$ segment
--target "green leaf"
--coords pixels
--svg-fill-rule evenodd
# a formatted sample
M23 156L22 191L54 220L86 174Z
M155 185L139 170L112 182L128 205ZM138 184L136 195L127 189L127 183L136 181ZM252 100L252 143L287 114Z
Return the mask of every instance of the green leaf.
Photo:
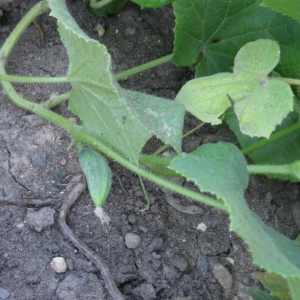
M239 49L247 43L261 38L275 40L279 42L282 56L279 64L276 69L282 76L295 78L299 77L300 70L300 66L296 59L300 56L300 40L298 36L300 29L300 24L290 18L275 12L268 8L259 6L262 0L244 0L234 1L226 0L222 1L208 0L178 0L173 3L176 20L173 62L179 66L189 66L196 63L196 76L200 77L222 72L228 72L232 66L234 58Z
M89 12L96 15L100 17L107 17L111 15L115 15L118 14L121 9L127 4L128 0L113 0L113 1L107 4L100 8L95 8L92 4L91 6L91 1L87 4L87 8ZM96 5L102 1L103 3L103 0L99 0L101 1L94 1Z
M248 208L244 195L246 189L248 184L247 164L241 152L234 145L227 143L220 143L216 144L207 144L198 148L190 154L182 153L171 161L170 168L186 177L189 180L193 181L200 188L201 192L208 192L214 194L219 199L223 200L228 209L230 221L230 230L236 232L247 243L252 254L254 263L270 272L274 272L286 278L293 277L300 278L300 247L293 241L266 226L255 213Z
M265 291L260 290L255 288L249 287L247 290L251 297L255 300L278 300L278 298L270 295L270 294Z
M133 105L130 101L129 93L122 90L114 80L112 73L110 71L111 63L111 59L105 47L94 40L87 37L77 25L75 26L72 18L66 10L63 0L50 0L50 4L52 9L52 15L58 19L58 26L62 41L68 52L70 64L68 74L68 78L72 85L72 89L70 99L70 110L80 117L83 124L82 127L84 131L107 144L130 160L134 162L138 161L139 154L147 141L151 136L156 135L166 143L170 142L177 152L181 152L181 141L175 140L182 132L184 113L184 108L180 105L174 105L171 101L152 96L144 95L143 97L149 101L154 101L157 105L158 113L156 121L161 123L160 128L147 125L148 119L143 119L145 115L134 114L131 109ZM162 108L173 112L180 119L176 120L178 126L174 127L174 120L169 121L169 115L161 113ZM138 104L139 100L136 96L134 98ZM174 134L171 140L170 133ZM142 99L141 102L146 101Z
M167 144L171 145L177 153L181 153L181 148L183 124L185 112L185 109L183 105L175 101L168 100L158 97L151 96L143 93L126 90L123 90L123 96L134 115L134 116L143 120L144 124L150 132L155 132L156 136L162 140Z
M233 74L227 73L221 73L207 77L203 77L192 80L185 84L177 95L176 100L184 104L187 110L203 122L208 122L212 124L217 124L221 123L220 117L231 105L228 96L234 103L234 109L239 121L241 132L250 136L269 137L273 130L293 108L293 94L289 85L276 79L269 79L267 76L277 64L279 60L279 47L276 42L269 40L257 40L259 41L249 43L242 47L236 56L234 63Z
M287 280L289 286L289 290L292 297L292 299L300 299L300 279L295 277L289 277Z
M270 290L271 295L275 296L281 300L291 300L291 298L289 294L289 289L287 281L281 276L277 274L273 273L268 273L256 272L256 275L259 279L266 289Z
M176 0L132 0L132 2L134 2L141 6L142 9L149 8L157 8L168 5L169 4L175 1Z
M297 130L292 133L280 138L273 142L259 149L248 154L248 155L255 164L278 165L284 165L293 163L298 160L300 160L300 130ZM228 125L235 135L239 143L243 149L249 147L262 139L255 138L257 137L252 138L247 135L241 133L238 121L234 112L232 108L229 108L226 112L224 119ZM296 123L297 123L299 118L298 113L294 112L290 112L280 125L277 126L272 135L287 128ZM284 180L297 181L296 178L284 175L280 176L273 174L268 174L268 177L280 179Z
M287 15L298 21L300 21L300 4L299 0L265 0L261 3L261 7L262 6L268 7L284 15Z

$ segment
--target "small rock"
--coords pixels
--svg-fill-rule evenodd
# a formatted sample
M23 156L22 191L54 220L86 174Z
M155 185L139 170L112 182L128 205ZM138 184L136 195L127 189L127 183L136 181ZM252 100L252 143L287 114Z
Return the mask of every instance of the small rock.
M205 223L201 222L202 223L199 223L196 229L201 231L204 232L207 230L207 227Z
M3 299L4 300L9 298L11 293L5 289L1 288L0 289L0 299Z
M215 277L219 283L223 288L227 290L231 288L233 284L233 278L227 268L220 264L216 264L213 269L213 273Z
M26 220L31 229L35 229L38 233L54 224L54 216L55 210L52 209L48 207L45 207L38 211L36 211L33 209L28 209L27 211Z
M207 260L203 260L198 263L198 267L205 271L207 271L209 267L209 264Z
M67 164L67 160L64 158L62 158L60 162L61 166L65 166Z
M187 272L189 268L189 263L187 259L183 257L179 257L181 256L174 258L172 261L173 266L174 266L178 269L179 269L180 272Z
M300 201L298 201L294 203L292 207L292 213L295 221L299 231L300 229Z
M39 277L38 275L28 275L25 280L26 283L31 285L36 284L38 284L40 282Z
M161 251L163 248L163 239L161 238L156 238L152 239L152 240L148 246L148 252L153 253L151 252L157 251Z
M62 257L57 257L53 258L50 264L51 268L57 273L65 273L67 271L68 267L66 260Z
M125 245L130 249L134 249L140 246L141 242L141 240L140 236L134 233L127 233L125 236Z
M131 224L135 224L137 222L137 218L134 214L130 214L128 217L128 223Z
M155 290L153 286L154 285L144 283L140 286L132 290L132 294L135 296L140 298L144 300L152 300L156 299L156 295Z
M37 153L36 161L38 165L40 168L44 168L46 165L47 155L48 154L44 151L39 150Z

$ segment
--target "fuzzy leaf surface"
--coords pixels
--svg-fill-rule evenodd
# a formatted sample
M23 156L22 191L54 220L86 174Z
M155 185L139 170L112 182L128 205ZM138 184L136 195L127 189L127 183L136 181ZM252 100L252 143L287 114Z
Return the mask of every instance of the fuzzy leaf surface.
M280 55L279 47L276 42L269 40L260 40L248 43L240 49L236 56L234 63L233 74L229 73L221 73L206 77L197 78L189 81L181 89L176 98L177 101L184 104L187 111L191 113L203 122L207 122L213 124L220 124L221 120L219 118L231 105L229 98L234 102L234 109L238 119L241 132L250 136L265 137L269 137L273 130L293 108L293 94L289 85L276 79L269 79L267 76L278 63Z
M206 76L222 72L229 72L233 64L234 58L239 49L247 43L259 39L271 39L279 42L282 54L282 58L276 70L282 75L280 76L298 78L300 71L300 66L297 59L300 55L300 42L299 38L300 24L288 17L273 11L268 8L259 6L263 0L244 0L234 1L226 0L222 1L208 0L177 0L173 4L176 19L175 34L175 40L173 58L174 63L180 66L189 66L196 63L196 77Z
M198 148L194 151L190 153L183 153L173 159L170 165L171 169L181 174L198 186L202 192L209 192L215 195L218 199L222 199L228 209L230 221L230 230L236 232L247 243L252 254L254 263L270 272L274 272L286 278L295 277L300 279L300 247L293 241L266 226L257 215L248 208L244 195L249 180L246 161L240 150L232 144L222 142L217 144L207 144Z
M158 8L167 5L171 3L176 0L132 0L132 2L134 2L141 6L142 9L149 8Z
M66 48L69 56L70 66L69 64L68 78L72 85L69 109L81 118L82 124L82 128L89 134L105 143L129 159L134 162L138 161L139 154L147 141L151 136L156 135L166 143L170 143L175 148L177 152L181 152L181 142L174 139L170 140L170 132L174 133L174 136L181 136L182 132L182 126L173 127L173 123L161 114L157 116L157 121L164 125L160 128L148 126L147 121L142 118L146 115L134 114L127 100L127 92L122 90L114 80L113 74L110 72L111 62L111 58L106 49L105 46L90 38L78 27L68 12L66 8L63 0L50 0L52 11L51 15L58 19L58 26L62 41ZM171 109L182 120L178 120L178 124L183 123L184 109L181 105L174 106L172 102L161 98L162 104L157 104L157 110L161 110L160 105L165 109ZM158 97L144 95L148 100L158 102ZM180 132L175 133L176 130L181 130ZM137 102L141 100L135 98ZM172 125L172 129L167 127ZM160 130L163 127L164 131Z
M181 147L183 124L185 112L184 106L176 101L172 101L142 93L128 90L123 90L123 96L135 117L142 119L149 131L157 133L155 135L166 143L171 145L177 153L181 153Z
M300 4L299 0L264 0L261 5L262 6L268 7L284 15L287 15L300 22Z

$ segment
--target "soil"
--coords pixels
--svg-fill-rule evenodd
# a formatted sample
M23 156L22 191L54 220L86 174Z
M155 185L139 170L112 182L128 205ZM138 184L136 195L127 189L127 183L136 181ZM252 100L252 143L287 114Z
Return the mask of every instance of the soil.
M161 299L184 300L251 299L245 289L250 286L262 288L253 273L259 269L251 264L251 256L247 251L247 245L237 236L228 230L228 216L215 209L195 203L178 195L166 192L152 183L145 181L146 190L150 198L150 209L140 212L146 203L137 176L115 163L110 162L114 175L113 186L105 208L111 219L110 225L104 227L93 213L93 205L87 189L74 206L68 218L68 224L80 239L98 254L108 266L118 287L125 299ZM0 89L0 194L2 199L56 199L55 203L46 208L9 205L0 205L0 299L22 300L89 299L111 299L100 271L63 236L57 222L58 212L67 194L65 187L71 178L81 173L75 148L67 149L71 141L67 132L50 123L15 106ZM140 11L138 6L130 3L117 16L105 19L105 34L101 38L95 29L103 20L88 14L82 1L68 1L69 8L76 20L87 34L106 45L113 61L113 71L118 72L172 53L174 18L171 5L162 9ZM37 29L32 23L21 37L7 64L8 74L36 76L61 76L66 74L68 67L68 59L56 29L56 21L45 13L37 19L46 34L42 40ZM295 238L299 232L292 213L292 207L299 207L299 185L252 176L246 195L250 206L268 225L291 238ZM183 84L194 76L191 69L175 67L172 63L168 63L121 81L121 85L127 88L173 99ZM184 151L190 151L205 143L221 141L236 142L226 125L217 127L205 126L184 140ZM19 20L37 1L13 1L0 18L0 43L1 45ZM36 102L44 101L69 89L67 84L40 85L18 84L16 88L22 96ZM56 273L49 264L54 257L64 257L68 268L65 273ZM128 232L140 236L141 242L132 250L125 245L125 236ZM72 117L65 102L53 109L66 117ZM153 138L146 147L145 152L150 152L159 147L160 141ZM184 132L194 127L198 122L189 116L186 120ZM197 205L197 214L188 214L184 212L191 205ZM40 213L43 222L41 226L35 224L36 211ZM199 230L199 223L206 224L207 230ZM183 182L185 186L193 187L189 182ZM170 203L177 203L176 210Z

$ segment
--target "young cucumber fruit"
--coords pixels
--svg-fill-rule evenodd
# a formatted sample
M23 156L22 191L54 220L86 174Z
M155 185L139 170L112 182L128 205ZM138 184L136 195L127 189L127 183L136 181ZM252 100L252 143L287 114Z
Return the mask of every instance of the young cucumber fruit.
M79 161L86 178L90 194L93 201L96 207L95 212L101 210L97 207L104 205L110 191L112 182L112 172L109 166L107 161L100 153L93 150L89 148L83 148L79 153Z

